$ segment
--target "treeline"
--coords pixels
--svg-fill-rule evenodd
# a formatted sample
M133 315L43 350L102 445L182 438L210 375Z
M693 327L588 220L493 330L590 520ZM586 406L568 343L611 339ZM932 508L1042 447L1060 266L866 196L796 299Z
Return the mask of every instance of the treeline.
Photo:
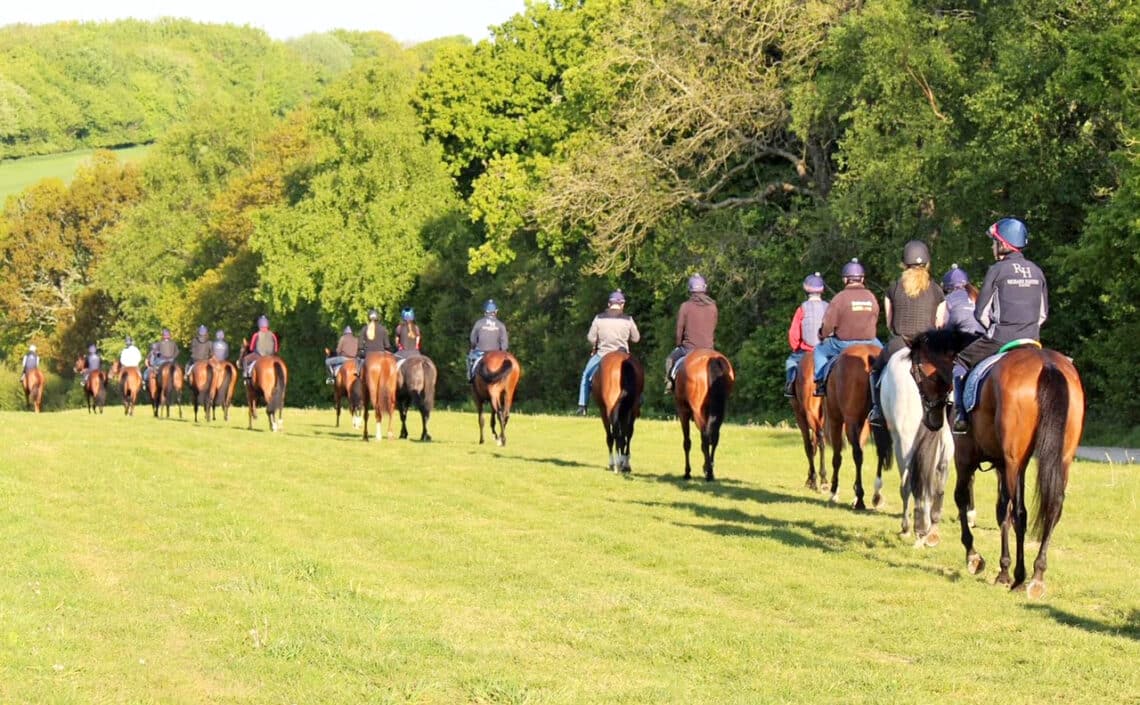
M496 28L493 42L443 41L407 49L377 39L307 99L286 110L254 89L251 100L222 99L199 105L159 134L152 156L137 173L103 157L91 170L114 209L83 210L82 179L43 195L43 184L10 201L4 213L0 341L12 360L28 340L39 340L62 359L93 339L113 351L126 332L148 341L167 325L185 342L199 323L247 335L257 314L268 313L291 363L291 403L317 403L327 396L320 359L343 325L357 326L373 306L393 325L402 306L415 306L428 353L441 365L443 399L463 399L462 360L469 328L485 298L496 298L525 371L520 396L535 408L570 408L587 348L585 331L610 289L621 286L646 338L638 348L655 372L672 343L673 318L690 272L705 274L722 310L717 342L738 367L739 386L732 405L738 418L784 415L780 393L786 329L806 274L819 270L833 287L842 262L856 255L868 265L872 286L883 289L896 274L902 245L912 237L929 241L939 274L956 261L979 279L990 259L984 228L999 217L1016 214L1031 226L1030 250L1049 276L1053 307L1044 342L1076 357L1095 411L1132 426L1140 421L1137 293L1133 269L1140 254L1137 88L1140 19L1134 3L1063 0L947 4L919 1L586 0L533 6ZM68 272L17 262L16 254L69 236ZM26 316L12 313L37 291L50 305ZM666 408L651 382L649 406Z

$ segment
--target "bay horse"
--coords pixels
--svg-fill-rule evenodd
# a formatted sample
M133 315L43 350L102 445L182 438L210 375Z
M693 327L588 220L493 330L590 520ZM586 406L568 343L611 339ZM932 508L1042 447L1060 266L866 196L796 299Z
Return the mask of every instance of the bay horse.
M151 397L155 419L160 417L160 408L165 406L166 418L170 418L170 409L172 401L177 405L179 418L182 419L182 410L183 370L177 361L170 361L152 369L148 383L148 390Z
M375 440L381 440L380 428L385 414L388 418L387 439L393 439L393 420L395 415L396 401L397 377L396 371L397 359L392 353L385 351L368 353L365 357L360 377L363 394L363 440L368 442L368 432L367 428L369 407L374 407L376 418Z
M44 373L37 367L27 370L23 376L22 385L25 396L26 405L37 413L41 413L42 409L42 401L45 382Z
M208 363L212 368L212 378L208 397L210 405L210 417L216 420L217 407L222 406L224 421L228 422L233 395L237 384L238 374L236 366L228 360L218 360L211 358Z
M124 405L124 414L132 416L139 399L142 387L142 380L138 366L123 367L117 359L112 364L110 372L111 376L118 379L120 392Z
M727 400L735 384L735 372L728 358L715 350L698 348L691 351L684 357L674 383L674 401L682 429L685 458L684 479L691 479L690 450L690 422L696 425L701 434L701 446L704 459L703 468L706 481L713 481L715 454L719 441L720 429L725 417Z
M881 349L869 344L855 344L844 349L834 362L826 383L826 396L824 404L826 442L832 449L832 476L830 488L832 502L839 502L838 481L845 437L850 446L856 472L854 510L866 510L862 480L863 451L870 429L867 419L870 409L870 371L872 363ZM888 436L884 430L876 430L875 439L878 449L878 466L872 505L878 508L882 503L882 472L891 455L885 450Z
M487 351L476 364L472 384L473 395L477 410L480 435L479 443L484 444L484 427L483 410L485 402L491 405L490 421L491 433L499 446L506 446L505 427L509 419L513 399L522 371L521 365L514 355L505 351ZM496 432L496 419L499 426Z
M362 424L363 396L361 383L357 373L356 358L348 358L337 371L334 379L333 392L336 415L336 426L339 427L342 405L346 404L351 415L353 428L358 430ZM325 348L326 358L331 356L330 350Z
M96 369L89 373L84 383L84 389L87 406L89 413L97 413L102 414L105 406L107 387L107 374L101 369ZM88 369L85 356L81 356L76 360L74 371L79 374Z
M288 370L285 361L277 354L259 356L253 363L246 385L246 391L249 407L249 419L248 428L252 430L259 401L264 407L271 432L283 431L283 412L288 376ZM238 358L244 364L245 357L248 352L248 341L243 339L241 350Z
M202 408L204 420L209 421L211 410L211 392L213 385L213 377L215 370L211 358L193 363L187 380L189 384L194 415L194 421L198 422L198 409Z
M428 421L434 405L435 390L438 372L434 362L426 356L419 354L407 358L398 366L396 400L401 422L400 439L407 438L406 416L410 407L414 406L420 411L422 424L421 441L432 441L427 429Z
M881 383L881 400L886 430L890 433L888 453L893 448L893 458L899 469L902 510L900 535L907 536L911 531L909 512L913 498L915 547L936 546L940 541L939 525L950 461L954 448L950 427L946 422L945 405L927 409L912 373L910 349L905 347L897 351L884 367Z
M591 393L600 410L609 454L609 469L614 472L631 473L630 458L630 447L636 420L640 415L644 385L644 370L640 361L628 352L617 350L603 356L591 383Z
M815 396L814 365L814 355L810 352L806 352L798 363L792 396L790 400L796 422L801 434L809 468L805 486L813 490L823 490L826 486L824 434L823 398ZM818 452L818 467L815 463Z
M1044 597L1046 590L1044 577L1050 540L1062 513L1069 471L1084 429L1085 395L1079 374L1070 359L1053 350L1022 346L1009 352L994 365L978 390L978 405L969 415L969 433L954 437L957 474L955 494L969 573L977 574L984 570L985 561L975 548L967 517L974 474L985 461L993 464L998 482L997 521L1001 527L1001 551L1000 568L995 583L1025 590L1030 600ZM911 345L914 374L925 402L932 405L945 405L951 392L954 356L975 337L955 330L932 330L919 336ZM1038 467L1034 530L1041 542L1031 579L1026 586L1024 540L1029 518L1025 503L1025 479L1030 457L1036 455ZM1016 565L1010 578L1009 528L1013 527L1016 539Z

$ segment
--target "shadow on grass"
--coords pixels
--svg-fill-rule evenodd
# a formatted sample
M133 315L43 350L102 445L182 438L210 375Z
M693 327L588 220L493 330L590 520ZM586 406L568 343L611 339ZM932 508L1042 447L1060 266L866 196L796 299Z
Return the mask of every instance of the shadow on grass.
M1140 641L1140 610L1134 609L1124 620L1122 624L1114 624L1073 614L1049 605L1041 604L1025 604L1024 608L1033 612L1043 613L1061 624L1078 628L1090 633L1112 636L1122 636L1133 640Z
M534 463L539 463L553 465L559 467L572 467L592 469L600 466L580 462L575 460L570 460L562 458L550 457L543 458L506 455L499 452L493 452L491 457L500 458L506 458Z
M675 485L683 491L700 493L727 499L749 501L767 504L774 503L798 503L819 504L819 499L810 495L797 495L778 492L754 486L739 480L719 478L712 482L705 481L701 475L695 474L693 480L686 480L677 475L642 475L644 478Z

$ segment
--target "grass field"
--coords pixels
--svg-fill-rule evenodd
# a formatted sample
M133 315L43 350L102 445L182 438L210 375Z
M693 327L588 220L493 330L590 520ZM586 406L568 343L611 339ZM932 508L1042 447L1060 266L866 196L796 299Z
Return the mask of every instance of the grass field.
M79 165L91 156L94 150L81 150L72 152L0 161L0 207L9 196L18 193L29 186L45 178L58 178L66 182L70 181ZM146 145L114 150L120 161L136 161L142 158L150 147Z
M454 412L433 416L431 445L402 441L364 444L326 410L288 410L284 434L248 430L241 410L227 426L124 416L113 406L103 418L73 411L51 414L0 412L0 532L5 550L0 577L0 703L909 703L941 697L952 703L1140 703L1140 475L1132 468L1094 464L1074 465L1065 511L1049 555L1048 597L1038 604L992 585L998 557L992 475L979 475L979 548L992 566L979 578L967 575L953 524L937 549L917 550L898 536L897 474L887 478L888 509L859 515L802 488L805 467L797 434L735 425L724 429L716 483L679 481L680 439L676 423L642 422L633 441L633 477L608 474L599 420L515 414L506 448L478 444L474 414ZM841 476L842 500L851 501L850 463Z

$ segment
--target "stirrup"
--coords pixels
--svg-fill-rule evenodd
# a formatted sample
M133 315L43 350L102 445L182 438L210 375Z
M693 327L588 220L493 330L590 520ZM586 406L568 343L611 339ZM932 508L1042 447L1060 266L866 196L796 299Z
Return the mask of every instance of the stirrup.
M884 426L885 420L884 416L881 410L878 406L873 406L869 412L868 421L872 426L880 427Z

